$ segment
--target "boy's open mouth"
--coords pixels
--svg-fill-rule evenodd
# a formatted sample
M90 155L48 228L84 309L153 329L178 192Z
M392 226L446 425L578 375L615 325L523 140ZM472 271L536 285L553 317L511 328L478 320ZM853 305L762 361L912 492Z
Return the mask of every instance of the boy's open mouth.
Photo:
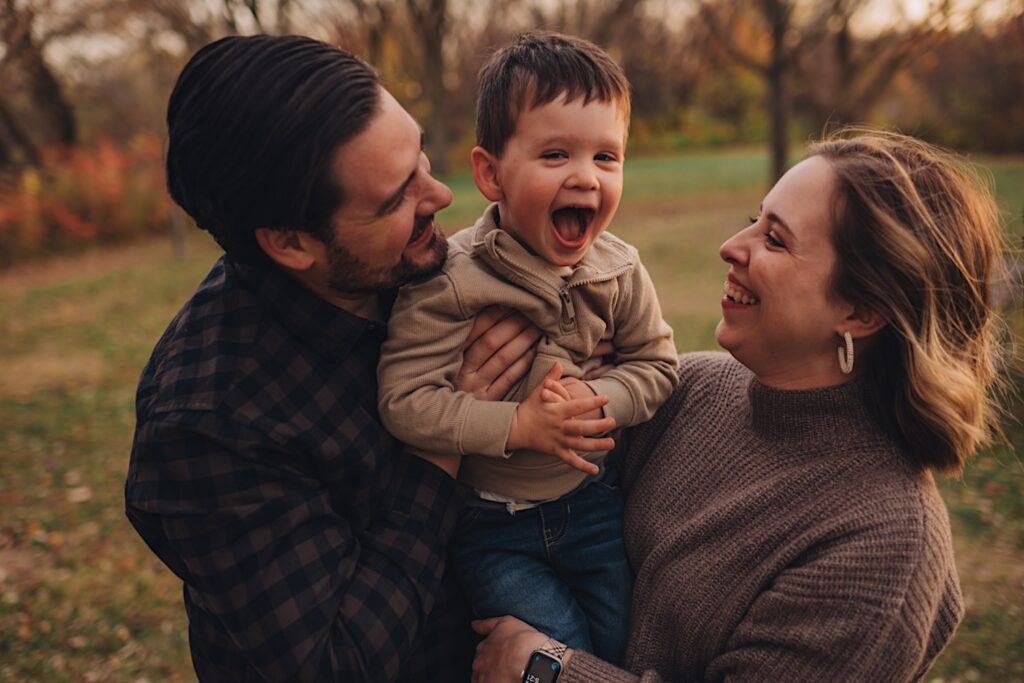
M588 232L593 222L595 210L591 208L567 206L558 209L551 213L552 222L556 236L561 244L567 248L577 248L586 242Z

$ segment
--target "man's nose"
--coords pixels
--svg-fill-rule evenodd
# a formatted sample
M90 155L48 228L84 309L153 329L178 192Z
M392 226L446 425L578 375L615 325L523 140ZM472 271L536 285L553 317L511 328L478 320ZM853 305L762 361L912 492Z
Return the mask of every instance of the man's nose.
M453 199L453 195L449 187L439 180L431 176L427 176L428 187L421 205L422 210L418 213L422 215L427 215L435 213L445 208L450 205Z

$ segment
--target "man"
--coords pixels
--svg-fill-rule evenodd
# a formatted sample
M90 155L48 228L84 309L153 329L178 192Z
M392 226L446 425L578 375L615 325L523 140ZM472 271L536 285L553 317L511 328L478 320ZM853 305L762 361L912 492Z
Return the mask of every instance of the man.
M376 367L388 307L398 284L438 269L447 247L432 217L452 200L448 189L430 176L418 125L380 84L372 68L345 52L303 37L229 37L204 47L186 65L169 100L167 167L169 193L227 252L161 337L142 375L137 396L137 424L126 488L127 516L151 549L183 582L193 662L200 681L466 681L472 646L467 620L445 569L445 550L464 497L455 481L459 457L408 454L387 434L376 416ZM467 351L459 387L485 398L500 397L528 366L536 333L517 315L495 325L496 311L471 336L488 329Z

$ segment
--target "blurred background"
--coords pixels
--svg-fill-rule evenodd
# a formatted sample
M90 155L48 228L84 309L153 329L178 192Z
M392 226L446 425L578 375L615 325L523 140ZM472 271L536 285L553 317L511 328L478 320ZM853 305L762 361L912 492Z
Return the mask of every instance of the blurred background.
M439 217L448 234L471 223L484 205L466 171L473 135L476 72L491 51L523 30L540 27L581 35L603 45L624 67L635 91L625 194L613 230L638 246L653 277L681 351L712 348L723 268L716 249L756 208L771 183L800 155L805 142L842 123L862 123L896 129L954 148L969 158L989 181L1002 210L1013 277L998 286L1011 341L1024 332L1018 252L1024 228L1024 0L476 0L0 0L0 681L192 681L180 584L147 550L124 519L122 489L132 435L135 384L154 342L219 254L216 246L167 199L162 170L165 104L177 73L194 50L227 33L302 33L348 48L377 67L386 86L422 123L434 171L453 187L456 202ZM1008 443L977 455L962 477L940 483L950 511L968 614L955 640L929 675L931 681L1024 681L1024 431L1019 400L1006 396ZM1005 370L1019 392L1023 366L1016 356Z

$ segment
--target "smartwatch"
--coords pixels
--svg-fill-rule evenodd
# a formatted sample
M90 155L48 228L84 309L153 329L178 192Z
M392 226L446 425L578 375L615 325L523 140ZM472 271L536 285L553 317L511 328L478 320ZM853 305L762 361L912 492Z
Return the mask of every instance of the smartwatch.
M541 647L532 652L522 676L522 683L555 683L559 676L562 666L562 658L567 649L564 644L549 638Z

